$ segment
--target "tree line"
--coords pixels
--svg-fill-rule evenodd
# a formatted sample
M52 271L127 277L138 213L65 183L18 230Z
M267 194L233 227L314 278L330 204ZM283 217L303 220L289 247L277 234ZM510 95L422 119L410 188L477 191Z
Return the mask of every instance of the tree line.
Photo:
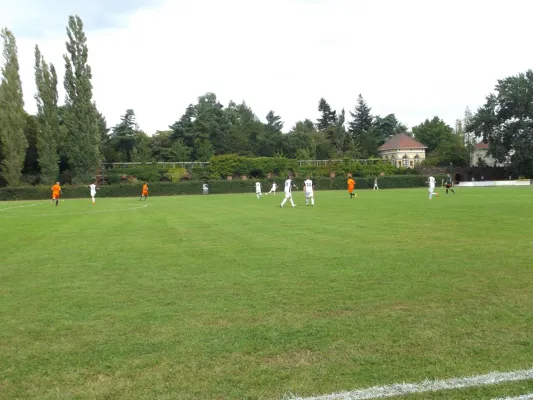
M457 120L453 128L437 117L425 121L409 130L393 113L384 116L376 115L360 93L352 111L334 110L324 98L320 99L317 106L320 115L317 120L303 119L286 131L281 115L271 110L263 122L245 102L238 104L232 101L225 107L213 93L206 93L185 109L183 114L167 130L148 135L137 124L134 110L127 108L116 126L108 127L92 96L92 74L88 59L88 48L82 20L77 16L69 16L67 28L66 51L63 58L65 71L63 85L66 93L64 102L59 103L57 70L54 65L46 61L39 48L35 46L35 76L37 113L31 116L25 112L15 36L8 28L2 29L3 53L0 90L0 184L9 186L54 182L62 174L63 181L86 183L93 179L102 162L207 161L214 155L233 154L249 157L282 157L302 159L364 159L378 156L378 148L395 133L408 133L428 147L425 163L429 165L468 165L476 140L490 142L489 153L498 160L507 162L517 172L527 175L533 172L533 71L497 81L496 92L487 96L485 105L472 114L467 107L464 117Z

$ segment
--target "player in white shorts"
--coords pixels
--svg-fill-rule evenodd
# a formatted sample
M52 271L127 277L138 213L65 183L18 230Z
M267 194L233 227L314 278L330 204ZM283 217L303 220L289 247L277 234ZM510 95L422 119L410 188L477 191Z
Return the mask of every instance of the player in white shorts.
M261 197L261 184L260 182L256 182L255 185L256 191L256 195L259 200Z
M277 189L277 185L274 181L272 184L272 186L270 190L267 194L267 195L273 193L275 195Z
M310 203L313 207L314 205L314 196L313 183L309 176L307 176L305 181L304 182L304 189L306 200L306 205L307 207Z
M293 187L297 189L296 185L294 185L294 184L290 176L289 176L287 180L285 182L284 193L285 191L285 197L281 204L280 203L280 208L283 208L284 205L289 199L292 206L293 207L297 206L293 203L292 195L292 189Z
M379 179L375 178L374 183L373 190L379 190L378 184L378 180Z
M96 190L97 190L96 183L91 183L93 184L89 185L91 198L92 198L92 203L94 206L95 202Z
M436 182L434 177L432 176L431 175L428 179L428 183L429 187L428 189L429 193L429 199L431 200L433 195L439 196L437 195L439 194L435 192L435 184Z

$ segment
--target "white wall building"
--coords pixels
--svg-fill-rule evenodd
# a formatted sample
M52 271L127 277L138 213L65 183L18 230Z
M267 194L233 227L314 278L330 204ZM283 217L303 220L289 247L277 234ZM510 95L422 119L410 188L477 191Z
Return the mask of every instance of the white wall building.
M493 157L488 154L489 147L489 143L480 142L476 144L473 150L470 162L471 166L479 166L483 165L501 167L505 165L496 161Z
M401 134L398 134L392 137L378 149L381 158L389 160L389 163L398 167L412 168L421 163L425 158L425 150L427 147L410 136L404 133Z

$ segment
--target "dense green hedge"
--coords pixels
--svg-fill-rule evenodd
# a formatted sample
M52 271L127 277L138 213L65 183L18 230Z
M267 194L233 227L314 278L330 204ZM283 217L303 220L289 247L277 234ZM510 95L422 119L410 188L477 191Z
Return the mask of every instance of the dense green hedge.
M164 196L194 194L202 194L202 181L183 181L179 183L163 182L156 182L149 185L151 196ZM34 187L0 188L0 200L34 200L49 199L51 195L50 187L42 186L32 186ZM253 193L255 189L255 180L214 180L208 182L211 194L246 193ZM413 188L426 186L427 177L419 175L402 175L398 176L384 176L379 179L379 189L398 188ZM96 196L100 197L131 197L140 196L141 184L117 184L115 185L103 185ZM327 178L319 178L313 179L317 190L346 190L346 177L337 177L333 179ZM85 186L64 186L62 198L66 199L73 198L89 198L89 188ZM374 178L361 178L355 177L356 183L356 189L372 189ZM263 191L269 191L272 180L261 180L263 187ZM279 188L279 192L283 190L284 178L276 178ZM294 180L296 185L301 189L304 177L299 177ZM437 183L441 180L443 176L437 176Z
M398 168L392 165L379 162L375 164L364 164L347 160L322 166L309 165L300 167L297 160L280 157L267 157L249 158L232 154L228 155L213 156L210 160L209 165L204 168L195 168L189 172L191 180L201 180L208 179L213 180L224 179L228 176L238 177L245 175L251 178L265 178L270 173L282 177L289 173L295 173L299 175L309 174L315 177L329 177L331 173L344 176L349 173L356 177L375 177L383 173L387 175L416 175L419 171L409 168ZM140 181L157 182L170 180L168 172L172 165L165 167L158 165L138 165L122 168L109 169L105 171L105 180L112 184L121 183L123 177L134 177Z

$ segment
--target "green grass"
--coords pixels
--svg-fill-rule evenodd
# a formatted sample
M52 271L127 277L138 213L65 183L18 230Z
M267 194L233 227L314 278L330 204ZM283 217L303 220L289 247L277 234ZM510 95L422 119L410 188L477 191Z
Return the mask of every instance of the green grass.
M15 208L36 202L0 203L0 399L279 399L287 394L312 395L382 385L531 368L533 364L533 189L504 189L464 188L455 195L427 200L427 190L360 191L357 199L349 200L345 191L316 193L316 207L305 207L301 192L294 196L299 207L279 209L280 194L257 200L253 195L153 197L143 204L134 199L99 199L93 208L88 200L66 200L56 209L47 200L38 206ZM532 381L436 394L435 398L487 398L508 393L523 394L533 389Z

